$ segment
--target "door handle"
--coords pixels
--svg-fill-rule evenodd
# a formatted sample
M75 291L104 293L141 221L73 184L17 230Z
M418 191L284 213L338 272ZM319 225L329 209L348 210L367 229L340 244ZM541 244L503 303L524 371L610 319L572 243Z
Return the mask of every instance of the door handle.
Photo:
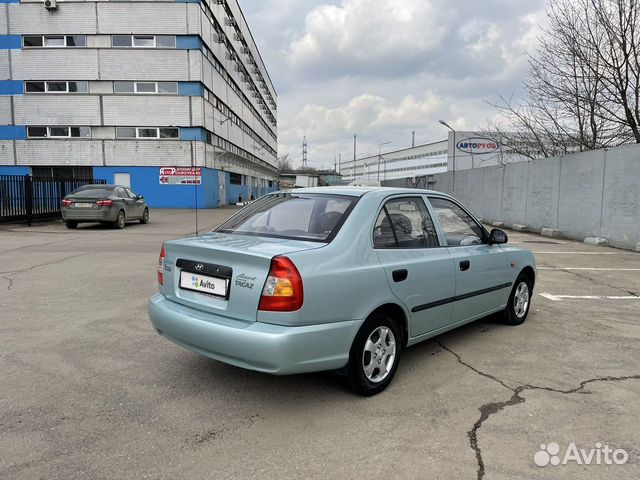
M392 277L394 282L401 282L407 279L408 275L408 271L405 269L400 269L392 272Z
M463 260L465 261L460 261L459 265L460 267L460 271L466 271L470 269L470 261L468 260Z

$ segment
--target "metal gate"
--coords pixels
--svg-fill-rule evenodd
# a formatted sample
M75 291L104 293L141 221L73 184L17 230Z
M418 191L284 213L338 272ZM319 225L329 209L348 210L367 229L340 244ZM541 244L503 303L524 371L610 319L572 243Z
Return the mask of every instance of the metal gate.
M68 194L80 186L88 184L106 184L106 181L87 178L63 178L37 177L14 175L0 175L0 223L8 223L27 222L29 227L34 220L52 219L61 217L61 200Z

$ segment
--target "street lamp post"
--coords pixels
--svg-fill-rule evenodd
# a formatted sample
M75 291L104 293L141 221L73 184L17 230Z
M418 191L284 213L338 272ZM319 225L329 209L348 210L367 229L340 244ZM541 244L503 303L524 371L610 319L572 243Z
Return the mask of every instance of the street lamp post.
M378 183L380 180L380 162L382 158L381 152L382 146L387 145L393 143L390 141L385 141L387 142L380 143L379 146L378 164L377 167L377 177Z
M456 131L447 123L443 120L439 120L439 123L451 130L453 133L453 147L452 170L452 189L455 193L455 183L456 161Z

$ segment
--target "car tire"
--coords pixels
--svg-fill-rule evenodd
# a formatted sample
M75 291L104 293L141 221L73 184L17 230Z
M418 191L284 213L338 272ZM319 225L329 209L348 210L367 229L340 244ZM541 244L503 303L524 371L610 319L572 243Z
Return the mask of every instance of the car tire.
M122 229L124 228L126 223L126 219L125 214L123 210L120 210L114 223L113 224L114 228L118 229Z
M531 297L533 290L533 284L532 280L528 275L521 273L515 282L509 297L506 309L504 313L504 319L506 324L514 326L522 324L527 318L531 302Z
M66 221L65 224L68 229L76 229L78 226L78 222L68 220L70 221Z
M149 209L147 208L145 208L142 218L140 219L140 223L143 224L148 224L149 222Z
M351 388L357 393L363 396L371 396L381 392L392 382L398 367L402 346L402 338L401 331L391 317L384 313L373 313L365 322L358 332L351 347L347 374Z

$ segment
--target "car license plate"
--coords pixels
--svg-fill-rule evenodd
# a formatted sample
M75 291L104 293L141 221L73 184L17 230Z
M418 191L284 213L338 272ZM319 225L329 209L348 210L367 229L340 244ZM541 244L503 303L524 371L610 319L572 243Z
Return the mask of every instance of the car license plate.
M228 279L207 276L196 273L188 272L183 270L180 274L180 288L207 294L226 298L228 293L229 281Z
M93 204L91 203L76 203L73 205L77 208L92 208L93 206Z

